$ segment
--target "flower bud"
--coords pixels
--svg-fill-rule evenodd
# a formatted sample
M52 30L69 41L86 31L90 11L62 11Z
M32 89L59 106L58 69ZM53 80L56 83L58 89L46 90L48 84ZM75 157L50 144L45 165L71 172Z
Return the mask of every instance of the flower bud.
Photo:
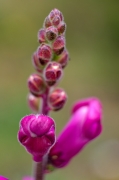
M30 176L25 176L25 178L24 176L22 180L34 180L34 178Z
M38 58L36 51L33 55L32 60L33 65L36 70L41 73L43 71L44 67L40 62Z
M57 28L58 28L58 30L59 34L63 34L65 32L66 28L66 24L63 22L61 22Z
M67 50L66 49L57 57L56 61L61 64L62 68L66 67L67 64L69 60L69 55Z
M55 26L50 26L50 27L46 29L46 36L49 41L52 41L53 40L57 37L58 33L57 28L53 27Z
M54 90L50 93L48 101L49 105L49 107L53 110L58 110L62 108L63 108L64 104L66 103L67 97L67 96L64 90L60 88L58 88Z
M48 63L48 64L44 70L43 74L44 72L44 78L48 85L51 86L53 85L61 79L63 73L62 68L60 64L56 62L52 62Z
M18 133L18 139L20 142L25 148L28 152L32 154L33 158L33 160L37 162L41 162L43 157L48 153L50 149L53 145L55 142L55 124L53 119L48 116L42 115L36 115L30 114L32 115L28 115L22 118L20 122L20 129Z
M8 180L8 178L1 176L0 175L0 180Z
M61 21L61 20L60 16L56 15L52 21L52 24L57 27L60 23Z
M54 9L50 12L49 16L48 16L50 20L52 20L57 16L59 16L62 22L63 18L63 16L61 12L57 9L56 8Z
M46 36L45 38L46 34L45 29L40 29L38 33L38 39L39 43L42 43L46 41Z
M51 60L52 56L52 51L50 47L51 46L49 46L45 44L44 44L40 46L39 46L37 51L37 55L39 60L42 65L45 65L46 64Z
M58 36L54 42L53 45L53 51L58 55L59 55L63 52L65 45L65 38L62 36Z
M46 17L44 23L44 28L48 28L48 27L52 26L52 24L49 18L50 17Z
M30 77L28 79L28 86L31 93L37 96L37 95L41 95L45 90L45 86L43 80L43 79L40 75L36 74L34 74L30 75Z
M39 109L39 104L40 98L37 97L32 94L29 94L28 97L28 104L31 110L34 112L38 113Z
M102 109L101 105L99 100L95 98L89 98L91 99L87 99L80 101L79 101L73 106L71 119L69 121L58 137L56 142L55 144L50 151L49 156L49 164L51 164L56 167L59 168L66 166L71 159L84 148L84 146L90 142L91 140L95 138L101 133L102 129L101 121Z

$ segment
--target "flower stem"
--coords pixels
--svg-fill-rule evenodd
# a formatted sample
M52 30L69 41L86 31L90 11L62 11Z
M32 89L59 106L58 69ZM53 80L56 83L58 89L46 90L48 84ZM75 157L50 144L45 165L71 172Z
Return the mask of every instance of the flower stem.
M34 177L35 180L44 180L44 176L43 167L43 162L36 162L35 164Z
M41 114L48 115L49 111L49 108L47 103L48 101L49 88L48 87L42 97L42 103L40 111Z
M37 162L35 163L34 174L34 180L44 180L45 179L44 175L44 171L47 161L47 154L42 160L42 162ZM49 88L48 87L42 97L42 103L41 108L39 113L41 114L48 115L49 111L49 108L47 103L48 101Z

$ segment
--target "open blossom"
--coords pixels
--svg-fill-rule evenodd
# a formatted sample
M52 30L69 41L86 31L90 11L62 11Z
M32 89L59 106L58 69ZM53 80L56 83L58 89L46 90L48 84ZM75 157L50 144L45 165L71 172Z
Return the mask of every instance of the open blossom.
M0 180L8 180L8 178L1 176L0 175Z
M45 155L47 154L54 143L55 141L55 124L53 119L48 116L44 115L36 115L30 114L32 115L28 115L22 118L20 122L20 129L18 133L18 139L23 146L25 147L28 152L32 154L33 158L34 161L39 162L41 161L44 156Z
M56 142L54 146L51 149L49 155L49 164L47 167L51 165L58 168L63 167L68 164L68 163L76 154L80 152L83 147L93 139L95 138L101 133L102 127L101 123L102 109L100 101L96 98L92 98L88 99L85 99L81 101L79 101L73 106L72 111L72 115L69 121L63 130L58 137Z

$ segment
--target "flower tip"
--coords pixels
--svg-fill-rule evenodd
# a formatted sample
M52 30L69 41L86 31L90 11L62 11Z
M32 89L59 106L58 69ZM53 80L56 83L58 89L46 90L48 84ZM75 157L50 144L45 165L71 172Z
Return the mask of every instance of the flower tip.
M93 97L93 98L86 99L79 101L75 103L72 109L72 116L75 116L73 117L78 118L80 116L81 121L83 121L83 125L82 130L84 137L85 137L91 140L92 139L96 138L101 132L102 130L102 123L101 125L102 119L102 107L101 103L98 98Z

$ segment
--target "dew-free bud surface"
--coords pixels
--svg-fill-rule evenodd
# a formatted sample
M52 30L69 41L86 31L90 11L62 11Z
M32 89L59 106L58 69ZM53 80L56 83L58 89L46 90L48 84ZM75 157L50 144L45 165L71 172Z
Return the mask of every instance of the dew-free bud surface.
M55 40L53 44L53 51L58 55L59 55L63 52L65 45L65 40L64 36L58 36Z
M58 56L56 61L61 64L62 68L66 67L67 63L68 65L69 58L69 54L67 50L66 49Z
M49 84L47 85L53 85L58 82L61 78L63 73L62 68L60 64L56 62L51 62L47 64L46 69L45 67L43 74L44 72L44 78L47 83Z
M37 53L36 51L33 55L32 60L33 65L36 70L41 73L43 71L44 67L40 62L37 55Z
M38 32L38 39L39 43L44 43L46 40L46 33L45 29L40 29Z
M58 110L62 109L65 104L67 99L67 95L65 91L64 90L60 88L57 88L55 89L50 93L48 101L49 105L52 110Z
M52 56L52 51L50 46L45 44L44 44L40 46L39 46L37 50L37 55L39 60L42 65L45 65L46 64L51 60Z
M37 97L32 94L29 94L27 100L28 98L27 102L28 100L28 105L30 109L34 112L38 113L40 104L39 105L40 100L41 99Z
M40 95L44 92L45 88L44 82L42 77L40 75L36 74L34 74L30 75L30 77L28 79L28 87L31 93L35 95Z
M47 28L46 31L46 36L49 41L50 41L54 40L57 36L58 35L58 31L57 28L53 27L55 26L51 26Z

